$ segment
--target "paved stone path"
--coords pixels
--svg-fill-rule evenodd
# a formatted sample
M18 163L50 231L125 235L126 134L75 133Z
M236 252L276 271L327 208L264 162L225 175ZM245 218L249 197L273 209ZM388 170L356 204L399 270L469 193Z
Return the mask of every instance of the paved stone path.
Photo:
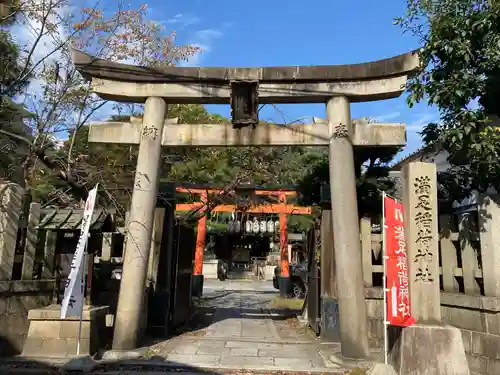
M286 370L324 372L340 372L339 366L328 361L328 357L339 350L339 344L322 344L315 338L309 335L306 330L298 325L296 319L288 318L282 313L269 309L269 304L278 294L270 282L238 281L233 280L223 282L206 280L203 297L199 302L206 313L204 325L167 341L152 345L151 351L169 361L196 367L219 369L244 369L274 371L282 371Z
M355 367L366 367L367 361L346 361L340 357L340 344L324 344L308 333L295 318L287 317L283 312L271 310L268 305L278 294L270 282L234 281L206 281L203 298L198 301L202 319L183 333L169 340L159 342L151 346L127 353L119 353L119 358L111 358L95 361L89 357L65 359L57 361L33 361L26 359L0 362L0 373L16 375L21 374L63 374L65 369L100 375L119 375L135 373L153 375L162 372L174 372L186 375L262 375L272 373L318 373L345 374ZM377 357L382 353L376 353Z

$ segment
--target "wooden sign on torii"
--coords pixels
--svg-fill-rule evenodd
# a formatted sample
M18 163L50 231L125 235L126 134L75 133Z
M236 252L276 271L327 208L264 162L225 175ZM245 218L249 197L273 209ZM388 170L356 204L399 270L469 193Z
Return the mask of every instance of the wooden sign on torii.
M131 349L137 346L145 279L147 268L159 176L161 146L249 146L323 145L329 147L332 211L340 325L342 355L353 358L367 358L369 354L367 320L362 273L361 249L356 194L353 147L402 146L406 143L403 125L352 124L349 103L388 99L400 96L404 90L407 77L419 68L418 56L413 52L374 62L334 66L305 66L246 68L204 68L186 67L145 68L98 59L73 49L73 61L78 71L90 81L94 92L105 99L126 102L146 103L142 123L132 120L128 125L113 123L91 127L89 141L139 144L135 186L131 202L124 261L124 269L115 321L113 349ZM255 109L259 103L326 103L327 120L320 124L287 126L258 124ZM232 104L233 125L179 125L166 123L167 104Z

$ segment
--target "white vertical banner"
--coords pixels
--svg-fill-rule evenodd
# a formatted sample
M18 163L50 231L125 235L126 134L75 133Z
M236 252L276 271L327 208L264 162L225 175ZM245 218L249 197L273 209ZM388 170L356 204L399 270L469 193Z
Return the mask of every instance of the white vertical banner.
M85 265L83 264L85 257L85 251L88 239L90 226L98 190L98 183L91 191L90 189L85 205L80 232L80 236L78 242L71 264L71 269L66 283L64 296L61 307L61 319L68 317L81 317L84 300L84 281Z

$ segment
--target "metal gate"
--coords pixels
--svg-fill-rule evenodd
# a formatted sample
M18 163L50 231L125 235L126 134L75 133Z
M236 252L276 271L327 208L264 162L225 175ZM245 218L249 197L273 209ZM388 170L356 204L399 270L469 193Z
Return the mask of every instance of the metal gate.
M319 231L316 227L308 231L307 245L308 251L308 279L307 277L308 286L307 295L308 323L311 328L316 334L320 334L320 271L316 259L316 252L319 236Z

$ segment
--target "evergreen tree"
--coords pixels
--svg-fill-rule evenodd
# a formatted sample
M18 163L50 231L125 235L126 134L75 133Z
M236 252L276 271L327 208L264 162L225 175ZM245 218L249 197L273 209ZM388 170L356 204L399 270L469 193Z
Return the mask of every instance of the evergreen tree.
M27 152L27 147L26 142L21 138L30 138L29 128L25 125L23 119L31 115L22 104L15 103L13 99L25 88L28 82L21 82L17 81L21 68L19 61L19 47L14 42L10 32L10 28L15 22L19 4L17 0L7 0L0 4L0 178L6 179L23 184L24 182L23 171L21 165ZM7 132L11 134L1 133L1 131Z
M442 186L443 197L457 200L470 194L471 190L476 190L483 194L493 187L500 192L500 164L498 160L500 153L500 133L498 129L500 114L499 98L500 88L500 5L499 1L483 0L408 0L407 12L404 17L397 19L397 23L420 39L422 47L419 53L423 69L409 80L408 87L410 94L408 100L410 106L425 99L430 103L437 106L440 112L440 122L428 124L423 131L424 142L428 145L432 144L447 152L451 170L438 176Z

